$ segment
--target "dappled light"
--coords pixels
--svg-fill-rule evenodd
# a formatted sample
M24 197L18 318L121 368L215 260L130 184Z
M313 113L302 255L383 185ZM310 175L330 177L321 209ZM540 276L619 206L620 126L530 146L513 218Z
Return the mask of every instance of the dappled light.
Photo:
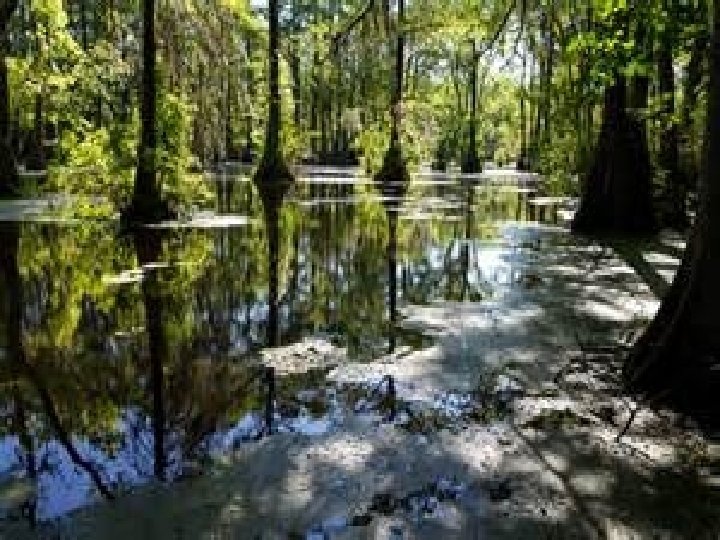
M555 2L542 0L212 0L115 2L4 0L0 8L0 538L14 539L428 539L711 539L720 535L720 317L720 188L720 0Z

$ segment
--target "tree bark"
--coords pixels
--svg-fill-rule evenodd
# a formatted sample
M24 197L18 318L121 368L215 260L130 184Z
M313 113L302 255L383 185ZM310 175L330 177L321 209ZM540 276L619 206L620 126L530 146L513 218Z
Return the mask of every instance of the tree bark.
M143 222L152 222L168 216L170 211L163 204L157 177L156 166L157 137L156 130L156 107L157 95L156 62L155 13L155 0L143 0L143 65L140 100L141 123L140 145L138 151L136 176L134 186L134 191L131 206L128 210L128 216L132 221Z
M12 141L12 133L10 121L9 83L8 79L7 56L9 47L8 30L9 20L17 7L19 0L5 0L0 11L0 196L7 196L15 193L19 187L19 176Z
M614 83L606 89L605 94L602 125L592 165L585 178L580 206L572 225L573 231L586 234L648 234L654 232L656 227L652 201L651 169L645 129L639 121L629 115L626 109L626 83L624 78L618 74ZM633 92L635 99L638 99L637 92Z
M713 28L710 51L710 74L708 94L708 108L702 170L699 189L699 210L693 231L680 268L654 320L635 346L626 361L624 372L625 381L630 390L642 393L649 397L663 395L681 407L700 413L707 412L713 415L717 412L717 396L720 389L720 376L717 368L720 363L720 319L716 313L720 302L720 289L717 278L720 273L720 0L714 0L713 5Z
M386 196L397 198L404 196L409 179L407 168L403 155L400 133L402 114L402 104L404 72L405 39L404 28L405 0L398 0L397 34L393 92L391 100L391 133L389 146L384 157L383 164L375 179Z
M281 119L281 97L279 81L279 60L280 38L279 11L279 0L269 0L269 37L268 60L269 64L268 83L268 95L269 99L268 116L263 153L258 169L254 176L254 181L260 191L263 201L266 205L279 205L293 179L282 154L280 143Z
M478 55L475 42L473 39L472 48L471 85L471 96L470 111L471 111L468 128L468 143L467 152L462 164L462 173L474 173L479 172L480 166L477 151L477 118L478 96Z

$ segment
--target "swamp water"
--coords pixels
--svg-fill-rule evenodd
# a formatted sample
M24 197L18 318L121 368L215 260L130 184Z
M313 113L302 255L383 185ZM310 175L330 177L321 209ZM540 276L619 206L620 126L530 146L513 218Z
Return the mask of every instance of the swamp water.
M10 365L10 355L19 352L38 372L38 381L24 381L3 393L4 429L0 444L0 474L5 478L35 476L39 519L55 518L97 499L88 474L75 465L55 437L33 384L42 384L78 452L98 471L106 484L120 490L149 480L154 474L154 423L158 421L155 399L162 399L166 478L185 475L187 465L262 436L267 388L260 368L274 355L262 353L268 338L268 259L261 205L247 176L222 173L210 180L217 196L217 211L202 213L187 222L170 223L133 235L122 235L113 222L55 219L53 211L73 201L4 203L2 230L3 273L9 285L2 324L3 378L8 382L19 369ZM342 362L367 361L403 348L419 348L433 338L403 326L397 312L405 304L431 304L444 301L476 301L492 296L495 282L512 279L505 264L493 259L499 221L527 213L512 187L484 186L476 180L463 182L445 175L421 177L404 201L388 201L376 192L370 181L351 170L318 168L303 173L282 209L280 221L280 261L275 271L280 281L278 331L282 345L296 345L274 356L278 379L274 429L313 433L330 429L331 405L315 396L327 370ZM390 249L388 211L397 213L396 244ZM153 363L161 364L161 384L153 380ZM388 268L389 256L396 261L394 272Z
M509 471L529 468L530 458L519 451L523 439L506 419L513 408L516 425L533 427L568 422L587 426L592 399L581 395L574 402L550 383L582 340L613 343L642 326L658 305L645 286L607 249L569 237L561 227L530 222L538 214L529 203L528 185L449 175L417 175L403 200L383 197L368 179L351 169L304 169L280 211L278 264L272 265L261 204L245 175L222 173L211 178L217 208L180 223L170 223L122 236L113 222L56 218L71 201L3 203L0 250L3 285L0 460L0 501L36 500L38 520L48 523L102 499L88 469L119 498L112 506L128 517L156 505L163 521L141 528L159 534L170 521L190 539L229 526L238 538L279 527L281 537L322 538L384 520L387 535L408 528L392 521L399 512L413 523L436 519L464 539L479 531L491 505L508 505L517 488L508 484ZM570 503L545 479L524 494L531 515L544 498L542 518L567 519ZM195 502L152 500L157 476L173 482ZM592 391L615 375L610 365L583 386L587 373L563 373L575 387ZM125 530L112 518L105 534L132 536L138 531ZM603 410L622 416L622 401L613 397ZM148 501L124 494L149 483ZM487 479L471 481L474 469L487 472ZM70 537L81 537L83 512ZM275 298L268 283L278 279ZM98 535L93 524L84 538ZM594 487L607 479L588 480Z

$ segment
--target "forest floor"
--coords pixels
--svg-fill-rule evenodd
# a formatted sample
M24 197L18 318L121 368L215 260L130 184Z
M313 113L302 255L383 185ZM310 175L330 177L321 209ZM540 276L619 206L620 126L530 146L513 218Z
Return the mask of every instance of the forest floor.
M150 486L41 527L41 533L62 538L86 538L393 539L717 538L720 533L720 510L710 474L719 449L692 422L665 411L640 410L626 434L617 439L637 403L620 392L619 373L621 355L659 305L647 281L658 291L672 276L682 245L672 238L642 246L620 246L619 251L573 238L560 228L507 225L501 241L483 251L495 288L492 298L478 303L442 303L404 308L403 326L433 336L432 344L419 350L402 349L364 365L342 361L343 351L326 342L314 340L266 353L267 362L288 373L315 364L322 381L298 395L305 421L288 424L276 435L238 445L233 453L217 455L203 473L167 486ZM25 534L18 525L7 538L22 538Z

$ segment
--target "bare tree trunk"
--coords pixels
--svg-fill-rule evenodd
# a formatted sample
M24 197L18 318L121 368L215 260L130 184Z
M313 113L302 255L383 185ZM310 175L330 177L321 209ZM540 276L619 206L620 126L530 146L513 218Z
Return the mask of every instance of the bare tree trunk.
M140 144L138 151L136 176L132 201L126 217L132 221L139 222L150 222L165 218L170 214L169 209L165 207L161 199L160 187L157 179L156 162L157 141L156 128L156 110L157 92L156 69L155 8L155 0L143 0L143 63L140 106L141 111Z
M19 177L12 142L12 132L10 124L10 109L7 58L9 45L8 34L9 20L17 7L19 0L5 0L0 11L0 197L12 194L19 188Z
M468 143L466 155L462 165L462 173L475 173L479 171L480 167L477 151L477 118L478 96L478 62L479 60L474 39L472 45L471 85L471 91L470 116L468 130Z
M581 203L572 225L574 232L590 234L647 234L655 231L655 220L652 202L650 161L645 130L639 121L629 115L626 110L626 82L622 76L616 75L615 82L606 89L602 125L592 165L584 180ZM638 91L633 94L638 100Z
M279 14L279 0L269 0L269 39L268 60L269 64L268 87L269 106L264 149L260 164L253 180L260 190L264 202L270 204L279 204L293 179L282 154L280 143L281 119L281 98L279 80L279 59L280 37Z
M710 53L710 77L708 95L708 107L703 165L699 190L700 205L696 222L680 269L653 322L635 346L626 362L624 374L627 385L632 390L651 396L665 395L684 408L715 415L717 411L717 396L720 389L720 376L717 368L720 363L720 319L716 313L720 302L720 289L717 278L720 273L720 0L713 0L714 14Z

